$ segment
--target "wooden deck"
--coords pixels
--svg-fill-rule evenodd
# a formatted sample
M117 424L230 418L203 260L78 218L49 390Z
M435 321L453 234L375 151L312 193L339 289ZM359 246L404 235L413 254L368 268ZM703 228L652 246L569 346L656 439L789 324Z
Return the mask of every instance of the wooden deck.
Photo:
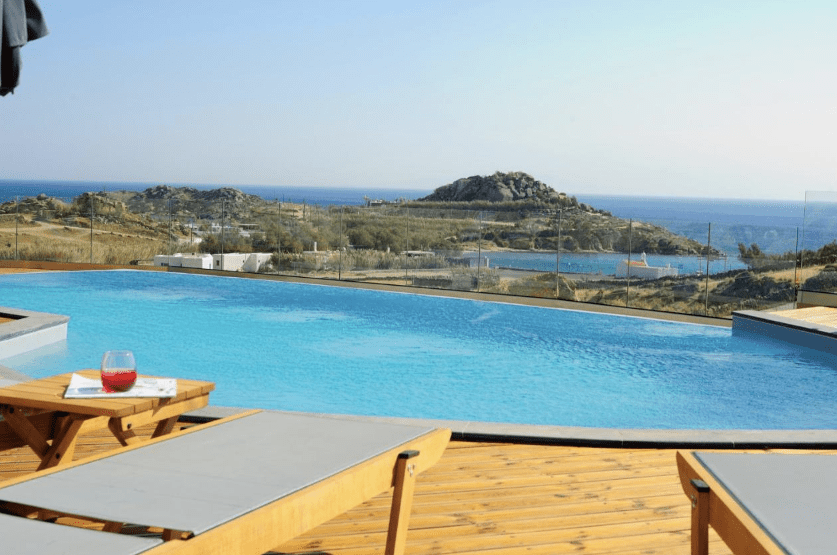
M619 554L689 554L690 504L680 488L673 450L632 450L453 442L437 465L418 478L409 532L407 553L414 555L436 554L487 555L586 553ZM383 495L275 550L276 554L358 555L382 552L389 499ZM713 531L710 553L717 555L731 553Z
M617 554L689 554L690 505L679 485L673 449L618 449L461 442L452 442L439 463L418 478L408 536L407 553L411 555L486 555L586 553ZM270 554L319 555L366 555L383 552L389 505L389 495L383 494L287 544L275 548ZM0 451L0 481L34 471L39 459L27 448ZM119 447L115 439L106 430L80 437L75 459ZM710 554L717 555L731 553L712 531ZM152 433L150 425L138 433Z
M673 449L620 449L490 443L452 442L438 464L418 477L407 541L408 555L510 555L514 554L547 555L567 553L624 554L689 554L690 504L680 488ZM390 498L386 493L268 553L272 555L366 555L383 553ZM0 482L35 470L39 460L27 447L0 451ZM75 455L76 460L120 446L107 430L80 436ZM724 543L710 530L710 555L730 554ZM138 435L151 435L153 425L138 430Z
M825 307L807 307L809 308L793 309L772 312L773 314L813 324L828 326L837 329L837 308Z

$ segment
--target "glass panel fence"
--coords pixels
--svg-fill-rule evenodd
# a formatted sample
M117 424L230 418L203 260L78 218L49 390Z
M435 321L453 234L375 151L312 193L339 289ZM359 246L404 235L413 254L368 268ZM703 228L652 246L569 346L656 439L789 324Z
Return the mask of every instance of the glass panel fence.
M837 193L808 191L805 198L804 221L802 235L800 259L800 288L807 291L837 293Z
M734 310L773 310L793 308L796 297L798 235L799 231L797 227L786 226L724 223L712 226L712 247L727 254L730 270L715 276L708 284L706 306L708 315L729 316Z
M164 265L266 273L558 299L671 312L729 317L733 310L778 308L793 304L796 285L837 292L837 194L812 192L806 199L805 228L676 220L637 221L617 218L572 203L534 208L508 203L463 206L412 202L372 203L361 206L322 206L278 201L253 203L232 188L228 199L211 201L170 197L161 189L161 198L147 197L129 210L120 193L90 193L71 199L24 199L0 205L0 258L107 264Z

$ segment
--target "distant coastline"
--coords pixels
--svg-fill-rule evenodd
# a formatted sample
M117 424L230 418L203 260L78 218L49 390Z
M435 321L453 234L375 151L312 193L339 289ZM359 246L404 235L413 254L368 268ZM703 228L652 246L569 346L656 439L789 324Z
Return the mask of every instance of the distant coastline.
M423 189L397 188L384 188L312 187L245 185L168 184L174 187L191 187L201 190L209 190L228 187L269 200L279 200L285 202L314 204L319 205L360 205L365 204L364 196L374 199L393 201L401 197L411 200L426 195L431 191ZM0 203L14 200L16 196L25 197L33 197L42 193L48 196L65 199L75 197L86 192L107 190L112 191L120 190L141 191L162 183L108 182L61 181L38 180L0 180Z
M758 243L764 252L793 252L797 247L797 235L803 229L804 201L748 199L728 199L581 194L568 190L563 192L598 209L607 210L617 217L661 225L673 232L705 243L712 223L712 244L730 255L736 255L739 241L747 244ZM371 189L339 187L295 187L291 186L172 184L176 187L191 187L206 190L229 187L270 200L321 205L361 205L365 203L364 197L393 201L401 197L412 200L426 196L430 190L405 188ZM26 197L40 194L67 199L89 191L114 190L142 191L159 183L92 182L33 180L0 180L0 203L12 200L17 196ZM808 232L804 248L817 248L834 238L830 226L815 234Z

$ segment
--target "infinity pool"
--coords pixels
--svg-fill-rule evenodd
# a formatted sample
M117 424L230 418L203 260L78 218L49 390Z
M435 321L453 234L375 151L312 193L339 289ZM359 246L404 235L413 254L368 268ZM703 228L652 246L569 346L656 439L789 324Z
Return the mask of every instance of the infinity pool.
M601 314L438 297L248 279L136 271L111 271L0 275L0 306L70 315L67 341L11 358L0 359L1 364L36 377L98 366L102 352L109 349L133 349L142 373L215 380L212 404L321 412L576 426L635 428L774 429L837 428L837 358L795 346L767 342L723 328Z

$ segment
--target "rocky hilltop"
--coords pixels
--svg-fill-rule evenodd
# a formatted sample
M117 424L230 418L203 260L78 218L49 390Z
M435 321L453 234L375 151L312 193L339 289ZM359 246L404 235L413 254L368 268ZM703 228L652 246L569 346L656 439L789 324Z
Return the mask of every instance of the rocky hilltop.
M248 220L253 213L264 209L268 202L258 196L244 193L237 189L228 187L209 190L201 190L190 187L174 187L166 185L158 185L139 192L125 191L109 192L105 194L109 197L123 202L130 211L136 213L168 213L170 203L173 213L196 219L220 220L223 212L226 218L241 220Z
M460 202L485 201L494 202L517 201L543 201L558 200L567 196L557 192L553 188L523 172L513 172L507 173L497 172L489 176L475 176L459 179L450 184L437 188L432 194L417 200L423 201Z
M524 172L496 173L492 175L462 178L438 188L432 194L415 201L435 208L432 203L459 203L459 208L487 210L501 215L498 219L504 222L517 222L514 227L487 222L484 237L494 242L497 247L528 250L554 250L559 247L566 252L645 252L649 254L690 255L704 254L706 249L698 242L671 232L660 226L617 218L609 212L592 207L554 189ZM561 221L559 239L558 224L559 217Z

